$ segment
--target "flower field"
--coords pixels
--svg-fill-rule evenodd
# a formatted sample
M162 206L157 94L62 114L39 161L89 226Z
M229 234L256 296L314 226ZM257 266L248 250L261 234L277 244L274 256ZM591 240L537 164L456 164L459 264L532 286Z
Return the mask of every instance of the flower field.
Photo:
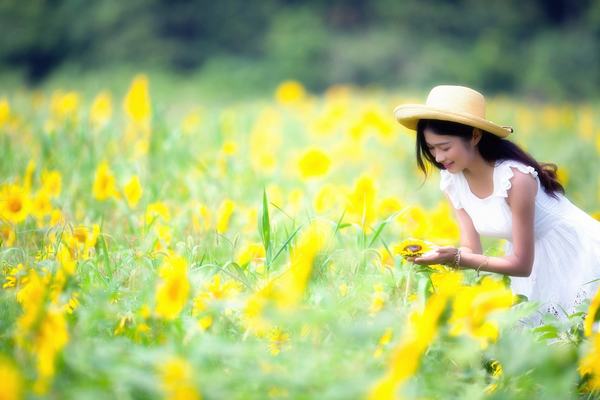
M145 75L138 75L119 93L102 92L90 97L74 91L0 93L0 399L37 398L66 399L108 398L229 399L539 399L600 398L600 334L595 321L600 295L581 305L579 312L559 320L547 314L535 329L526 323L538 317L536 305L510 292L508 277L474 271L412 265L402 258L433 244L458 244L458 228L433 171L426 181L415 166L414 135L393 121L392 109L399 103L422 100L415 96L338 86L316 97L296 81L283 82L271 97L224 104L161 98ZM541 161L556 162L569 199L600 219L600 118L595 104L533 104L507 98L493 98L488 105L490 119L515 127L514 139ZM485 254L502 255L502 241L484 240Z

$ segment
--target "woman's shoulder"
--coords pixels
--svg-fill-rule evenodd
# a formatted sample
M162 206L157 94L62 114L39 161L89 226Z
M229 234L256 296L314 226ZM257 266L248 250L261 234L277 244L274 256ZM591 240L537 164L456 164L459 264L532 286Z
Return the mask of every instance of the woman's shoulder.
M495 195L503 197L508 197L509 192L513 185L519 188L523 188L529 186L537 185L537 180L538 174L534 167L516 160L506 159L504 160L498 160L495 166L494 181ZM514 174L516 170L518 173ZM534 180L530 179L532 176Z
M503 173L505 175L509 178L508 179L512 178L513 174L513 168L524 174L530 174L537 178L538 174L534 167L517 160L509 159L502 159L496 161L495 166L495 170L501 171L501 177Z

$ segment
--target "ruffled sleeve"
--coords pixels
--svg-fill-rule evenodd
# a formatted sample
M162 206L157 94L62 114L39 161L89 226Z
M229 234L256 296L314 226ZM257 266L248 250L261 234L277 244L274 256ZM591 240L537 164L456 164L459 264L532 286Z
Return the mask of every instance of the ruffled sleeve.
M505 160L496 166L496 170L494 176L494 196L508 198L508 192L512 186L511 180L514 175L513 168L515 168L521 172L526 174L530 174L535 178L539 186L538 174L536 170L531 166L526 165L520 162L512 160Z
M463 208L462 204L460 200L459 191L459 183L455 175L445 170L440 170L440 190L446 193L455 209L459 209Z

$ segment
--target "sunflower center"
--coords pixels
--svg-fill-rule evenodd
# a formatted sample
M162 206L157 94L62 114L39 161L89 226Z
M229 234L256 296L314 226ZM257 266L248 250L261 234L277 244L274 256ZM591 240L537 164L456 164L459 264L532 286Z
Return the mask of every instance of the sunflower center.
M408 245L407 247L406 245L406 250L408 250L412 252L417 252L422 250L422 246L420 245Z
M8 200L8 209L13 213L17 213L22 210L23 206L23 203L21 199L17 197L13 197Z
M87 239L87 232L83 229L76 229L74 233L75 238L81 243L85 243Z

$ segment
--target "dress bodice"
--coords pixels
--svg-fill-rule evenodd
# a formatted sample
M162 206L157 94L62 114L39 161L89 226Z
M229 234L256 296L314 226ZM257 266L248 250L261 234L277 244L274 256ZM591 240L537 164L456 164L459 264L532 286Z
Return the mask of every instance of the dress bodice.
M463 208L471 218L475 228L480 235L511 240L512 234L512 213L507 201L508 193L511 187L511 179L514 175L514 170L529 174L536 180L538 188L535 199L535 211L534 230L536 239L540 237L555 223L557 219L562 219L561 209L570 201L560 194L555 198L547 194L541 186L537 173L534 168L513 160L500 160L495 163L493 174L493 193L485 198L480 198L473 194L463 173L459 172L454 174L445 170L441 171L440 187L448 196L455 209Z

